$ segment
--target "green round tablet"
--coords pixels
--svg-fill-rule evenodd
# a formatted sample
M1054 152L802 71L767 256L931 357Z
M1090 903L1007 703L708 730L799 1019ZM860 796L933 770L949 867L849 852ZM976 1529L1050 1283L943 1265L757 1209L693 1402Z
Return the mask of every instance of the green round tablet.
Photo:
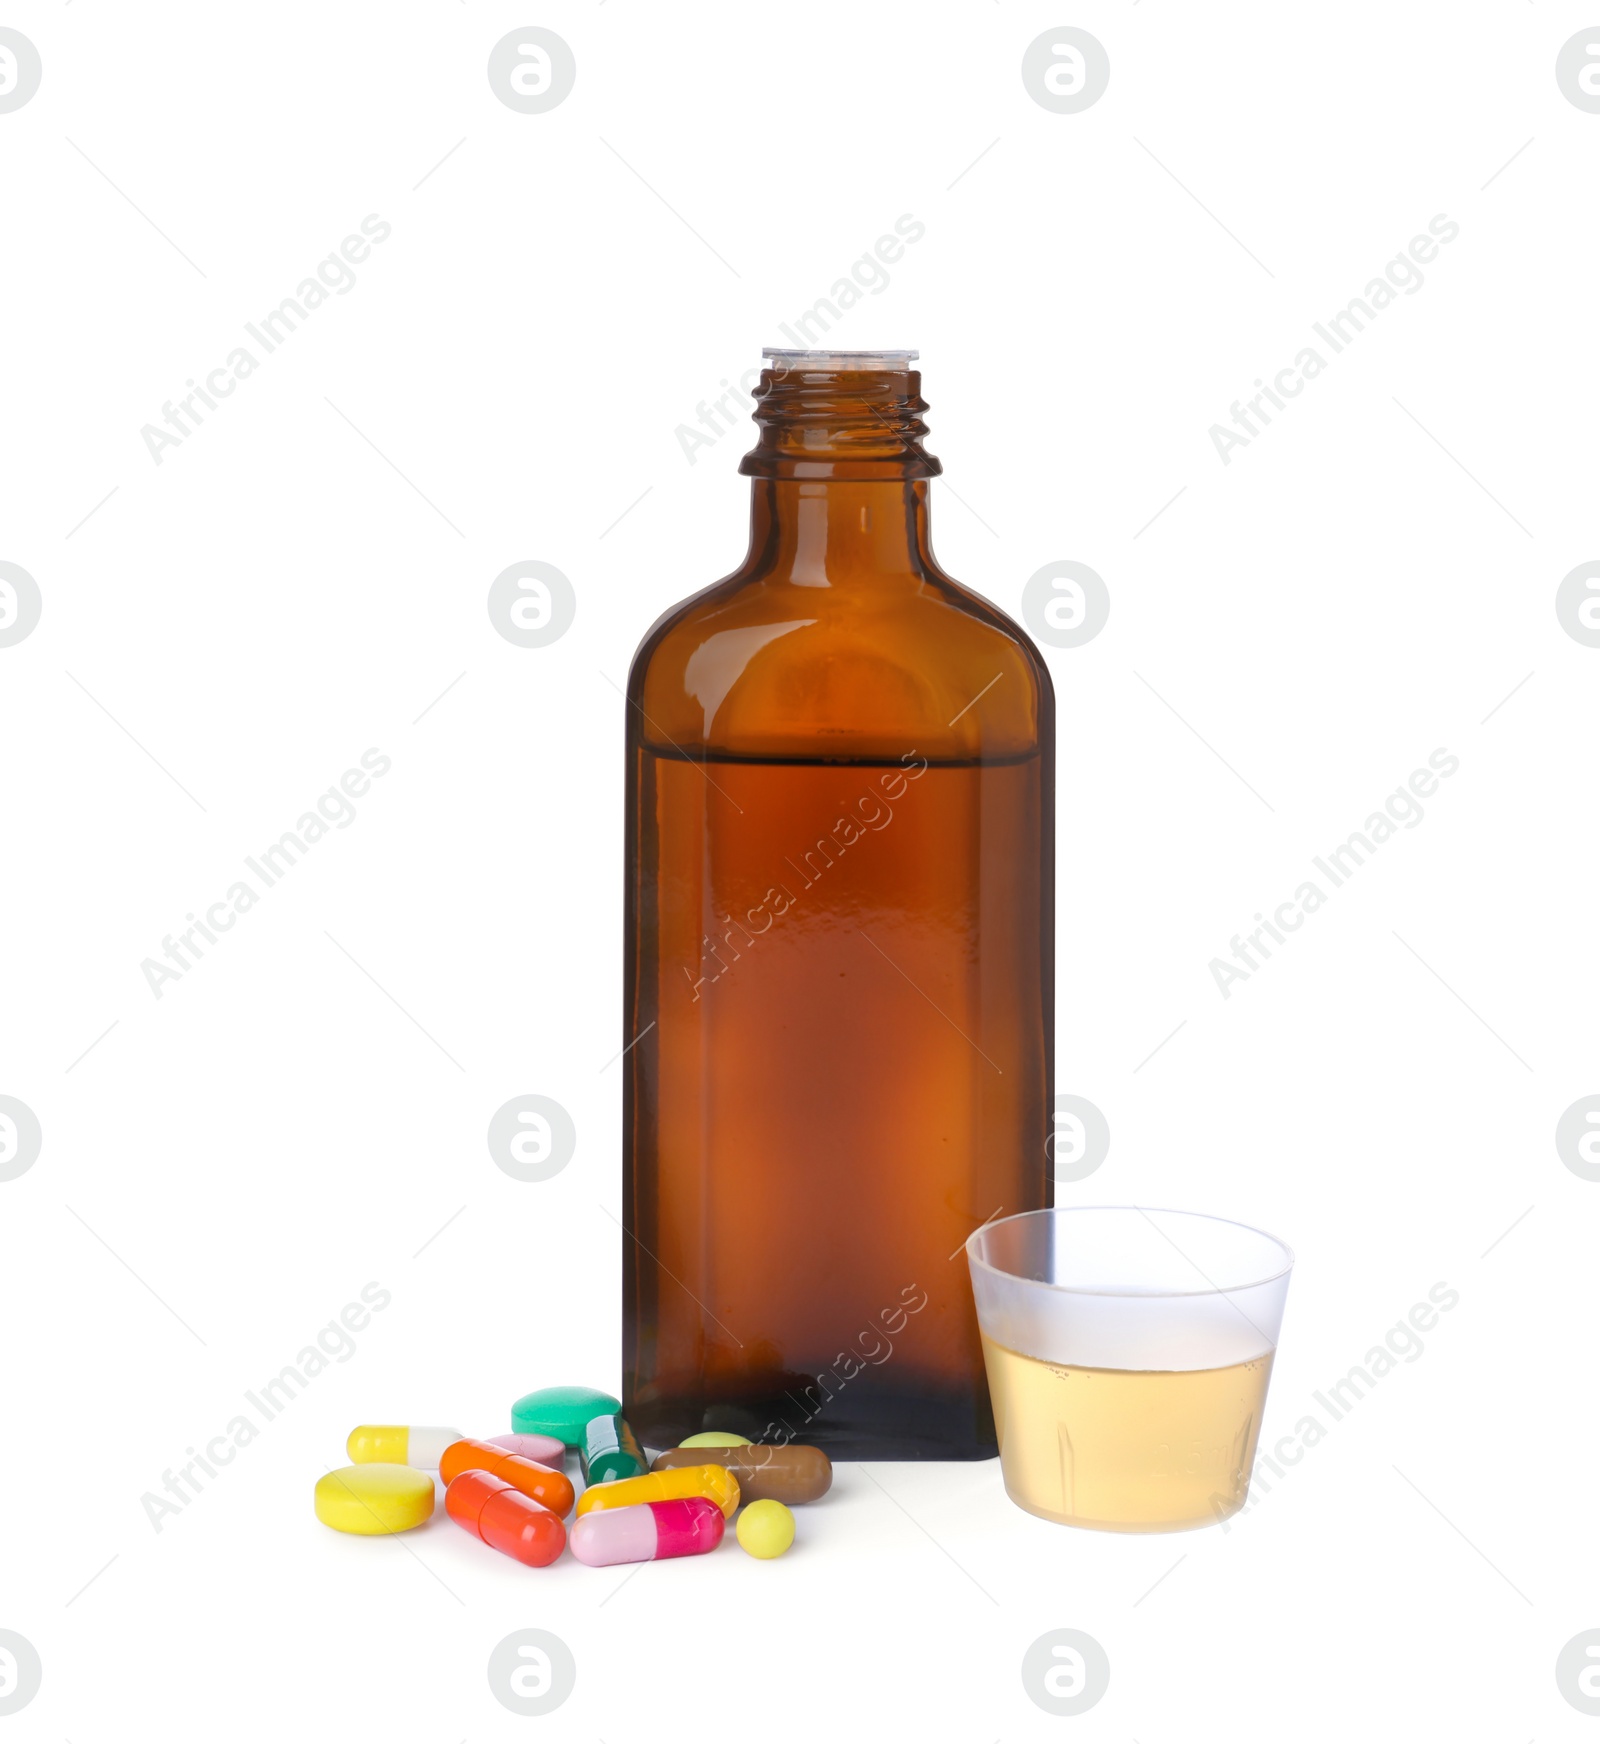
M618 1415L622 1409L621 1402L610 1394L591 1388L576 1386L559 1386L541 1389L519 1398L512 1407L512 1432L520 1434L543 1434L559 1439L570 1448L583 1445L585 1426L596 1417Z

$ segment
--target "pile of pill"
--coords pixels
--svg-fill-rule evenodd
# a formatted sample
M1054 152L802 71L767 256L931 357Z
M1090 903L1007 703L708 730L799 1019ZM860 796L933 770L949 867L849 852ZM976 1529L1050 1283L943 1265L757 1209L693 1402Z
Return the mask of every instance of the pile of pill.
M741 1435L712 1431L696 1434L649 1463L616 1398L592 1388L549 1387L520 1398L512 1409L512 1433L477 1440L447 1427L361 1426L349 1435L346 1452L353 1463L318 1480L314 1499L317 1518L336 1530L361 1535L391 1535L426 1523L435 1510L434 1470L444 1484L448 1517L489 1546L531 1567L549 1566L568 1548L576 1561L594 1567L704 1554L721 1545L727 1521L737 1518L734 1535L745 1552L764 1561L781 1555L793 1544L796 1522L788 1504L816 1501L830 1488L833 1470L826 1454L814 1446L754 1444ZM562 1468L568 1450L575 1450L584 1488L578 1495Z

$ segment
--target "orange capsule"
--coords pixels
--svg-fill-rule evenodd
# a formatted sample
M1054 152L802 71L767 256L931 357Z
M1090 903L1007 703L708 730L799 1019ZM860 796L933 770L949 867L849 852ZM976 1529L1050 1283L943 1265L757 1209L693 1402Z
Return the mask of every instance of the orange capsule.
M574 1490L570 1480L561 1472L475 1439L462 1439L451 1444L440 1457L439 1475L447 1485L463 1472L470 1470L486 1472L541 1504L559 1517L565 1516L573 1506Z
M510 1484L479 1469L467 1469L454 1478L446 1489L446 1507L450 1517L485 1543L528 1566L543 1567L555 1561L565 1548L567 1537L563 1522L554 1512Z

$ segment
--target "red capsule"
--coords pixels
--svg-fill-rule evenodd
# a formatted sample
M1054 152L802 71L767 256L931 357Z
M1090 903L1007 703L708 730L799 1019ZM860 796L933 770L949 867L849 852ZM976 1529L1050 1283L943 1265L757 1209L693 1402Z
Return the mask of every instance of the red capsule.
M479 1470L465 1470L451 1480L446 1489L446 1510L453 1520L487 1544L526 1565L540 1568L554 1562L564 1550L568 1534L559 1515L499 1478Z

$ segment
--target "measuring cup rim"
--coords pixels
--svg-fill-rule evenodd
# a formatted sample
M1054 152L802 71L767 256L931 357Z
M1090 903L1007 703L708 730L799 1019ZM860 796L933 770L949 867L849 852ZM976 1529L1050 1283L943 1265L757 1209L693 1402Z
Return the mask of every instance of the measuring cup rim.
M1284 1240L1258 1227L1211 1213L1174 1208L1126 1205L1044 1207L989 1220L974 1230L965 1244L969 1265L1001 1278L1066 1294L1117 1298L1162 1299L1234 1295L1267 1285L1287 1276L1296 1264L1293 1251ZM1194 1290L1087 1287L1028 1277L993 1264L976 1252L974 1244L988 1231L1012 1222L1045 1216L1060 1217L1107 1211L1131 1211L1146 1215L1154 1213L1230 1225L1273 1243L1283 1254L1285 1263L1271 1273L1239 1283Z

